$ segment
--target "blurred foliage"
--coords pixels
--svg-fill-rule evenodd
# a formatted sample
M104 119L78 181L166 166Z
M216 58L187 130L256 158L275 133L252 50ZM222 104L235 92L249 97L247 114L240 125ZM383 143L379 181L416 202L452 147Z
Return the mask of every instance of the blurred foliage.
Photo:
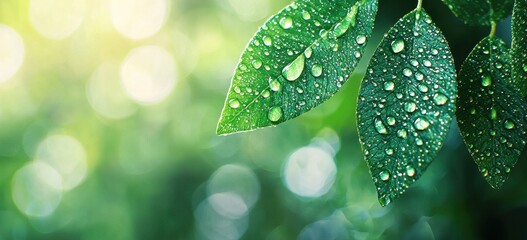
M0 70L16 68L16 74L0 82L0 239L353 239L527 239L524 216L527 212L527 189L520 187L527 179L527 165L524 154L501 191L492 190L484 181L462 143L456 126L452 127L445 145L439 156L419 181L391 206L381 209L359 146L354 115L359 83L368 60L380 38L399 18L416 6L413 1L381 1L373 39L359 69L335 97L307 114L279 127L225 137L216 136L214 131L235 64L246 43L265 19L285 6L290 1L252 0L133 0L2 0L0 6L0 33ZM488 29L463 25L440 1L425 1L424 6L448 39L458 66L480 39L488 34ZM499 25L499 35L510 42L510 19ZM24 56L21 66L8 57L20 55ZM21 52L17 34L24 44Z

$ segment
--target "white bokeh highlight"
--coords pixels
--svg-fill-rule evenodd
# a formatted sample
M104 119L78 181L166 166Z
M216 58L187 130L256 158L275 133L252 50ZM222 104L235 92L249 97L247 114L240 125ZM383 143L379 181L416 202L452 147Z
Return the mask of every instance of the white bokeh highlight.
M62 180L62 184L63 190L70 190L78 186L83 181L86 176L87 170L86 152L82 144L75 138L65 135L53 135L44 139L38 146L36 154L36 161L45 163L55 169L59 174Z
M319 197L327 193L334 183L337 171L336 166L333 159L332 154L318 147L308 146L310 147L304 147L297 150L289 156L283 168L283 172L282 176L285 184L288 189L295 194L302 197L315 198Z
M125 37L136 40L143 39L151 36L158 32L165 22L169 11L169 2L166 0L112 0L111 4L112 22L116 30Z
M29 216L36 217L46 217L53 213L58 206L62 198L62 183L60 174L55 169L43 162L33 161L24 166L15 173L12 182L12 198L15 204L20 211Z
M12 78L18 71L22 65L24 60L25 50L25 46L23 41L19 34L15 30L8 26L0 24L0 83L4 82Z
M172 55L163 48L156 46L143 46L132 50L121 65L120 75L123 87L127 95L132 99L141 104L154 104L162 101L167 98L174 88L177 76L176 65L175 61Z
M63 39L68 37L78 29L83 21L86 11L86 0L30 0L29 5L29 18L32 25L41 35L50 39Z

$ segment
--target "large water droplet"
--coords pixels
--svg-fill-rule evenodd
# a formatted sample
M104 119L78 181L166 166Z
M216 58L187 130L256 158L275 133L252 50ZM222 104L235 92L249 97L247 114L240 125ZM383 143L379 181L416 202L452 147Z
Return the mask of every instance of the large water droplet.
M291 28L293 24L293 20L289 17L284 17L280 20L280 24L282 28L287 29Z
M396 39L398 40L393 41L391 45L392 49L394 53L399 53L403 51L405 47L405 43L404 40L400 39Z
M408 77L412 76L413 72L408 68L404 68L406 69L403 69L403 75L407 77Z
M375 127L376 131L380 134L386 134L388 133L386 128L382 121L380 119L376 119L375 122Z
M415 103L413 102L407 102L404 107L406 112L411 113L415 112L415 111L417 107Z
M312 66L311 72L314 77L319 77L321 76L323 71L323 67L321 65L317 64L316 64Z
M491 85L492 83L492 79L491 77L487 75L488 76L484 76L482 80L482 86L487 87Z
M357 44L361 45L365 43L367 39L366 36L362 35L358 35L356 38L356 40Z
M394 82L389 81L389 82L384 83L384 90L389 91L393 91L395 87L395 86Z
M427 119L421 118L420 117L416 119L414 123L415 128L422 131L428 129L430 125L430 123Z
M311 57L312 53L312 48L310 47L308 47L305 51L304 53L305 57L309 59Z
M264 45L265 44L267 46L271 46L272 44L272 39L270 37L266 36L263 38Z
M275 106L270 109L268 113L268 119L273 122L275 122L279 121L282 117L283 113L281 107Z
M238 108L240 107L240 103L239 100L235 99L231 99L230 101L229 99L229 106L234 109Z
M305 56L301 53L292 63L288 65L283 69L282 74L288 81L294 81L300 77L304 69L305 63Z
M281 90L281 85L279 81L275 79L274 79L269 82L269 86L272 91L276 92Z
M511 128L512 130L515 126L514 122L510 120L506 120L504 124L504 126L505 128L510 130Z
M448 101L448 97L441 93L438 93L434 95L433 99L435 103L435 104L440 106L445 105Z
M379 175L380 179L383 181L388 181L390 178L390 174L386 171L381 171Z
M406 168L406 172L407 176L412 177L414 176L416 172L415 170L416 169L411 166L409 164Z

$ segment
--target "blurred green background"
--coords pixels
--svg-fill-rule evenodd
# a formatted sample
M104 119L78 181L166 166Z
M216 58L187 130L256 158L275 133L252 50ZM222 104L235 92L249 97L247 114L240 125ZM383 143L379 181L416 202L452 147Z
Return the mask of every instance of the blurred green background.
M354 114L358 88L368 60L382 36L398 19L415 7L417 1L381 1L374 37L369 43L366 57L350 80L335 97L307 114L278 127L224 137L215 136L215 129L235 65L247 42L268 17L291 2L287 0L0 0L0 239L277 239L527 239L527 164L524 154L502 190L494 190L484 181L466 150L454 124L442 151L426 173L405 195L386 208L381 208L377 200L374 186L360 151ZM474 45L488 33L489 29L463 25L439 0L424 1L424 6L450 42L458 67ZM510 18L499 25L499 35L510 43Z

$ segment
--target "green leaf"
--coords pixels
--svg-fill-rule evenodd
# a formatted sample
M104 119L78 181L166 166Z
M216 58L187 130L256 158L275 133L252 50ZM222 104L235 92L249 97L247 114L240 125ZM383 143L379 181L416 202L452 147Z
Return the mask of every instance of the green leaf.
M490 25L492 21L497 22L511 15L514 0L442 0L451 10L456 16L462 20L467 24L474 25Z
M527 0L516 0L513 13L512 24L512 38L513 36L511 53L512 61L512 77L515 84L521 91L524 97L527 97Z
M445 139L454 114L455 97L457 92L455 67L449 47L443 35L424 10L414 10L399 20L384 38L373 57L360 90L357 116L358 120L359 134L364 154L377 189L380 203L385 206L400 195L421 176L437 154Z
M217 134L226 134L276 125L300 115L319 105L337 92L348 78L360 59L372 31L377 10L378 0L335 0L319 1L297 0L265 23L252 39L243 54L235 73L217 129Z
M527 105L520 93L511 85L510 60L508 48L504 42L496 37L487 37L481 41L469 55L463 64L459 78L459 91L456 114L462 136L481 173L492 187L499 189L508 177L510 170L515 164L525 144L526 128Z

